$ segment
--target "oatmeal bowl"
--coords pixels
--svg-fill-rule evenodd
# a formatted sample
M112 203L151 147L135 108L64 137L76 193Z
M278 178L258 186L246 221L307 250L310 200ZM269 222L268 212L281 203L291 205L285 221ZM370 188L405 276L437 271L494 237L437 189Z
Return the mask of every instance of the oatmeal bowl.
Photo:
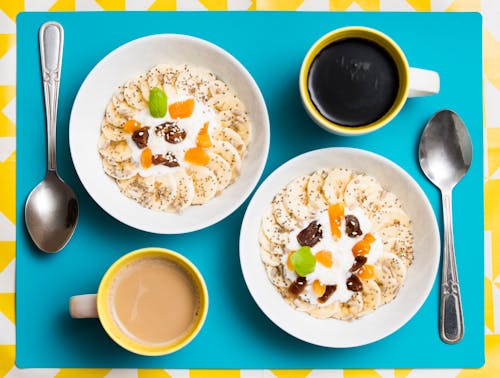
M408 322L425 301L434 283L439 263L440 248L438 227L433 210L424 193L412 177L396 164L377 154L353 148L327 148L306 153L287 162L271 174L258 189L250 203L242 224L240 239L240 262L246 284L258 306L280 328L303 341L327 347L352 347L371 343L391 334Z
M239 207L252 191L262 174L269 148L269 121L266 106L259 88L246 68L226 51L210 42L186 35L162 34L139 38L119 47L101 60L89 74L81 86L71 112L69 139L71 154L76 171L86 190L99 206L116 219L137 229L160 234L178 234L205 228L223 219Z

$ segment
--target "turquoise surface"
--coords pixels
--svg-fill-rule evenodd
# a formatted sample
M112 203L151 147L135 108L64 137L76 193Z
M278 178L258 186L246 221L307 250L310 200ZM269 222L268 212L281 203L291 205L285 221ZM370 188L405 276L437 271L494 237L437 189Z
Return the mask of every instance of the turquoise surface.
M92 13L25 13L18 16L17 151L17 331L16 362L19 367L250 368L370 368L480 367L484 362L483 247L483 166L481 17L477 14L338 13L275 13L271 12L205 13L96 12ZM374 344L351 349L330 349L311 345L295 339L279 329L264 316L252 299L243 281L238 258L239 229L248 201L226 219L207 229L184 235L160 236L137 231L114 220L93 202L78 179L71 161L68 144L68 126L71 107L79 87L92 67L111 50L133 39L155 33L182 33L204 38L224 48L244 64L259 84L267 103L271 124L271 148L263 178L287 160L306 151L331 146L352 146L379 153L398 163L412 175L427 193L442 226L439 193L423 176L417 162L418 139L427 119L438 110L449 107L459 113L467 125L473 140L474 158L470 172L454 191L454 204L456 249L465 318L465 337L458 345L445 345L438 336L438 287L436 283L427 301L411 321L396 333ZM310 45L325 32L347 25L362 25L377 28L388 34L403 48L412 66L437 70L441 77L441 92L434 97L410 99L400 114L386 127L370 135L352 138L331 135L313 124L301 106L297 82L301 61ZM68 316L68 300L71 295L96 292L100 278L114 260L129 251L144 246L167 247L181 252L197 265L206 279L210 296L210 306L206 324L196 339L184 349L166 357L141 357L121 349L110 340L96 319L74 320ZM38 28L47 20L57 20L65 27L65 43L58 118L58 163L61 176L75 189L80 201L81 217L74 237L61 253L52 255L39 253L29 239L24 224L23 206L28 193L43 177L45 166L45 135L38 48Z

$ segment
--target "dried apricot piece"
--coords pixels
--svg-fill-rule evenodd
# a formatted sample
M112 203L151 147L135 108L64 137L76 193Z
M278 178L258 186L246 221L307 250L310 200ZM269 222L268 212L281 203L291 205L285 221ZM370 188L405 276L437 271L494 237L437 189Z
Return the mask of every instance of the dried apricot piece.
M291 255L296 251L290 251L288 254L287 261L286 263L288 268L290 271L294 271L294 267L291 261Z
M133 119L131 119L127 121L124 126L124 131L131 134L140 129L141 128L141 124L137 121Z
M316 260L320 263L327 268L331 268L333 265L332 253L330 251L326 250L321 250L315 254Z
M198 147L194 147L187 150L184 156L184 159L188 162L197 165L206 165L210 162L210 158L206 151L202 148Z
M141 164L143 168L147 169L152 166L152 161L153 157L152 152L150 148L146 148L142 151L141 156Z
M370 243L364 240L362 240L358 242L352 247L352 252L354 256L358 256L365 255L369 253L371 248Z
M374 234L368 233L364 236L363 240L368 241L366 242L372 243L376 240L374 236L372 235Z
M208 148L212 146L212 142L211 142L209 133L208 132L208 127L209 123L207 121L202 128L200 130L198 134L196 143L198 147L204 148Z
M373 265L364 264L357 272L356 275L360 278L366 279L370 279L374 277L375 273L375 270Z
M182 101L180 101L170 104L168 108L170 116L174 119L181 118L186 118L192 115L194 108L195 103L193 98Z
M313 292L319 297L323 296L323 293L324 295L326 289L326 285L324 285L318 280L314 280L312 286Z
M341 226L342 219L344 215L344 204L341 202L328 206L328 212L330 223L331 232L332 236L337 237L335 238L340 238L341 234L340 226Z

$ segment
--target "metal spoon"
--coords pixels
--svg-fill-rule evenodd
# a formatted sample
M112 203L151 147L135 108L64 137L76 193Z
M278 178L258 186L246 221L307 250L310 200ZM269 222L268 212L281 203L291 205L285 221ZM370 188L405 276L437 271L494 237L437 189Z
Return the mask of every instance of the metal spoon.
M58 176L56 164L56 129L57 107L61 69L64 34L62 26L55 22L47 22L39 30L39 41L46 115L47 129L47 172L43 181L30 193L25 206L25 220L28 231L33 241L40 250L50 253L58 252L67 244L75 229L78 218L78 202L73 190Z
M422 134L419 147L419 158L421 168L430 181L441 190L442 198L444 225L444 246L442 268L440 308L440 323L439 327L441 339L446 343L453 344L459 342L463 337L464 329L462 307L456 266L453 231L452 210L452 190L468 171L472 160L472 143L466 126L457 114L449 110L443 110L436 113L428 122Z

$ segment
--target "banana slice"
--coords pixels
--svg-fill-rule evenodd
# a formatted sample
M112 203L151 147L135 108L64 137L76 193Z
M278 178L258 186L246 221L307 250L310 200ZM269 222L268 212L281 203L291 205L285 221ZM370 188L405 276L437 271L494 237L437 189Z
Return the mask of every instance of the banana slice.
M270 252L274 249L274 245L267 237L263 232L262 228L260 228L259 231L258 238L258 242L261 248L262 248Z
M230 89L228 85L224 82L220 80L216 79L209 83L209 93L211 97L213 97L219 95L225 95L225 94L230 92Z
M355 292L349 301L345 303L341 304L340 319L345 320L349 320L354 319L358 317L362 311L364 306L363 297L360 292Z
M306 190L309 179L309 175L305 175L297 178L287 185L284 192L283 198L283 202L286 209L299 221L303 221L313 214L309 208L307 202L307 192Z
M105 112L105 118L107 122L117 127L123 128L123 127L127 120L128 119L121 115L116 111L114 104L111 100Z
M238 152L241 158L244 158L246 154L246 147L245 143L242 138L237 132L232 129L228 127L223 128L219 129L214 132L214 139L219 140L226 141L232 144Z
M360 315L363 315L373 311L379 307L382 301L381 290L375 280L371 279L367 280L361 280L363 285L363 289L362 293L363 303L364 307Z
M235 131L241 138L247 146L249 145L251 138L251 127L249 122L239 122L229 126L229 127Z
M283 276L280 266L273 266L265 265L266 274L273 285L279 288L287 288L288 286L287 282L286 281Z
M128 136L130 134L128 134L121 128L116 127L110 124L103 120L101 128L102 133L107 140L112 141L118 141L125 140Z
M391 301L397 294L401 286L401 282L399 280L396 275L401 274L401 270L404 264L401 260L401 265L395 260L389 259L389 261L382 261L375 265L375 280L379 286L381 290L381 303L385 304Z
M135 163L130 159L122 162L118 162L110 160L106 158L102 159L103 167L104 171L110 176L116 179L125 179L130 178L137 174L139 170L139 168L136 163Z
M388 268L391 272L393 277L397 280L399 284L403 284L406 274L407 270L406 266L402 260L396 255L391 253L384 253L380 259L380 264L383 266Z
M157 68L159 67L157 66L149 70L146 75L146 80L150 90L153 88L162 88L163 86L163 75L160 71L161 68ZM149 100L149 95L148 98Z
M410 224L409 218L402 208L396 207L391 207L393 208L388 208L376 213L372 220L372 229L376 231L382 230L383 228L388 227L395 225L401 225L408 228Z
M221 94L216 94L209 98L206 105L210 106L219 112L225 110L232 110L230 111L238 110L244 112L245 109L240 99L233 93L231 91Z
M398 256L404 263L408 267L412 264L414 259L413 248L413 236L409 228L400 224L386 227L379 231L379 234L383 242L383 248L385 252L392 253Z
M124 88L124 92L123 92L125 100L129 106L138 110L141 110L147 107L148 105L144 98L143 98L141 89L138 81L134 80L130 80L125 84Z
M175 88L175 85L178 75L179 77L180 71L174 67L167 65L160 67L161 71L161 73L163 76L163 82L164 86L169 85Z
M231 182L232 178L232 169L228 162L219 155L209 151L207 153L209 154L210 160L206 167L214 173L217 180L217 194L221 193Z
M217 187L217 181L216 177L211 170L205 167L201 166L196 166L192 165L194 166L189 167L188 172L193 182L194 188L194 197L191 203L193 205L200 205L205 203L216 195Z
M284 191L282 190L275 196L271 204L272 210L273 215L277 224L284 228L286 230L294 230L298 225L296 219L290 214L285 206L283 201L283 197Z
M351 208L359 206L370 213L372 205L378 201L384 191L376 179L365 174L360 174L353 177L349 182L345 188L344 197L344 203L347 208Z
M155 185L158 196L160 201L160 205L159 210L165 211L169 211L172 207L173 203L177 197L177 181L173 174L164 174L166 175L157 176L155 180Z
M124 89L123 87L119 87L119 89L112 98L112 101L114 105L116 112L122 116L128 119L133 117L137 111L137 110L133 108L128 105L125 99L124 93Z
M277 267L281 264L281 256L276 254L273 254L266 250L262 248L260 248L260 253L261 259L265 265Z
M147 74L142 74L140 75L136 78L137 84L141 92L142 97L147 101L149 102L150 87L148 81L148 74L146 73Z
M105 147L100 149L99 151L102 157L108 160L118 162L122 162L127 160L132 157L132 151L125 140L116 142L112 141Z
M341 306L339 302L335 301L331 303L323 306L317 307L319 306L312 306L312 308L307 312L311 315L317 318L321 319L334 318L338 317L341 313Z
M110 141L104 134L101 130L100 136L99 134L97 145L99 151L100 150L107 147L109 145Z
M324 184L325 180L328 176L331 171L323 169L316 171L311 175L307 185L307 189L308 205L318 210L325 210L328 206L328 200L324 196L322 192L322 188Z
M136 182L137 175L126 179L117 179L116 182L120 190L125 196L134 200L139 200L139 199L142 194L142 190L139 186L135 184Z
M289 237L288 233L284 232L284 230L277 224L272 211L272 206L269 206L263 216L261 223L261 228L264 234L269 240L272 243L279 245L284 245L288 243Z
M176 170L173 174L176 181L176 186L177 190L176 197L171 205L172 210L178 212L182 211L186 207L190 206L195 195L193 182L189 176L182 170Z
M214 140L212 143L212 147L210 147L210 151L219 155L228 162L231 167L232 175L232 180L234 180L239 174L241 166L241 159L239 153L231 143L224 141L220 141Z
M329 204L333 204L344 201L344 192L347 186L351 179L353 173L351 170L343 168L336 168L331 171L325 179L322 189L324 195Z

